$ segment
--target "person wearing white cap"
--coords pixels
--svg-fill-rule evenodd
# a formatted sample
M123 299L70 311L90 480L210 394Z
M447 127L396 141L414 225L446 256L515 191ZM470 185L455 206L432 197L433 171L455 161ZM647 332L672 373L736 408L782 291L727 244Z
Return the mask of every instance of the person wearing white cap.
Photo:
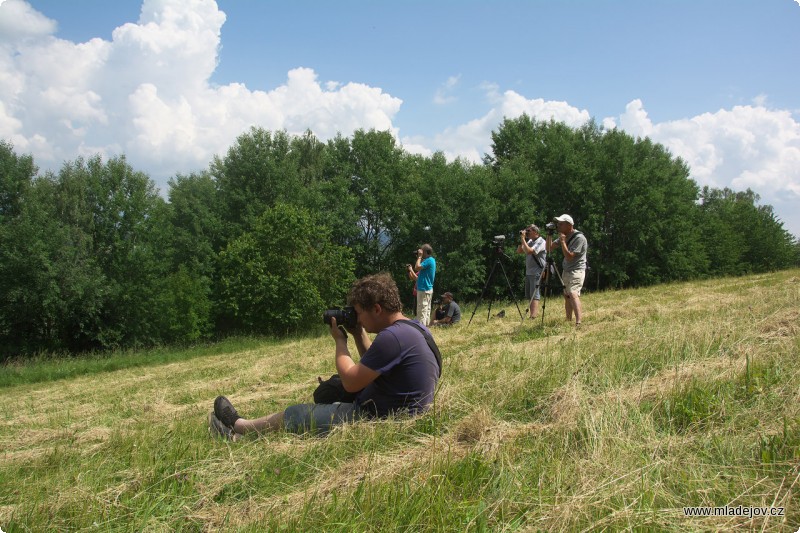
M548 236L547 247L549 251L559 250L563 253L562 272L562 281L564 285L565 308L566 318L569 322L575 316L576 326L581 324L583 315L580 294L585 277L588 244L584 234L574 228L574 222L571 216L566 213L558 217L554 218L559 234L558 240L554 242L552 236Z

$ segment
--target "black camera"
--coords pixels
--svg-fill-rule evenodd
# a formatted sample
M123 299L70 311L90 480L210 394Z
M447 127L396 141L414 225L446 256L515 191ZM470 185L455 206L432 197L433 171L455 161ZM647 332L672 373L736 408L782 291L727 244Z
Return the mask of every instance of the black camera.
M505 235L497 235L493 237L493 244L497 246L503 245L505 240Z
M357 313L354 307L349 306L339 309L330 309L323 312L323 320L325 324L330 325L332 317L336 319L337 325L346 327L347 328L354 328L357 324Z
M547 231L550 235L554 234L557 228L557 224L554 222L548 222L545 226L545 227Z

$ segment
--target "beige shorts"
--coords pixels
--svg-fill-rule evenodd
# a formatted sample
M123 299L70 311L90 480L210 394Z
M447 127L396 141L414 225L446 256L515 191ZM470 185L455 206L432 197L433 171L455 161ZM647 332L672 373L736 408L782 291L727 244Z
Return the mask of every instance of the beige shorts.
M564 294L575 294L576 296L580 296L585 277L585 270L578 270L580 271L568 272L563 272L562 279L564 286Z

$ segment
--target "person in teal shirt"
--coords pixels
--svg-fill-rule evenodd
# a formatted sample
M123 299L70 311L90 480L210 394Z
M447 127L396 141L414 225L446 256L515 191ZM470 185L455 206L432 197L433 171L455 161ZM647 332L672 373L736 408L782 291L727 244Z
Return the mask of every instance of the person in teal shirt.
M430 321L431 306L436 268L436 263L431 245L426 243L420 247L417 252L417 257L414 269L417 274L417 320L423 325L428 326Z

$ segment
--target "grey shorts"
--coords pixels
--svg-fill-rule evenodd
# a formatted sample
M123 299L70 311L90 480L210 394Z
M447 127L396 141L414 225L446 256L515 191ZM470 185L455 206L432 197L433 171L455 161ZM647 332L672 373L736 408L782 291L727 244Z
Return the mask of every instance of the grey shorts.
M287 431L298 433L309 432L326 433L335 426L367 417L367 412L362 411L355 403L337 403L330 404L299 404L288 407L284 412L284 425Z
M525 297L528 301L533 300L540 300L540 281L541 273L538 274L530 275L526 274L525 281Z

